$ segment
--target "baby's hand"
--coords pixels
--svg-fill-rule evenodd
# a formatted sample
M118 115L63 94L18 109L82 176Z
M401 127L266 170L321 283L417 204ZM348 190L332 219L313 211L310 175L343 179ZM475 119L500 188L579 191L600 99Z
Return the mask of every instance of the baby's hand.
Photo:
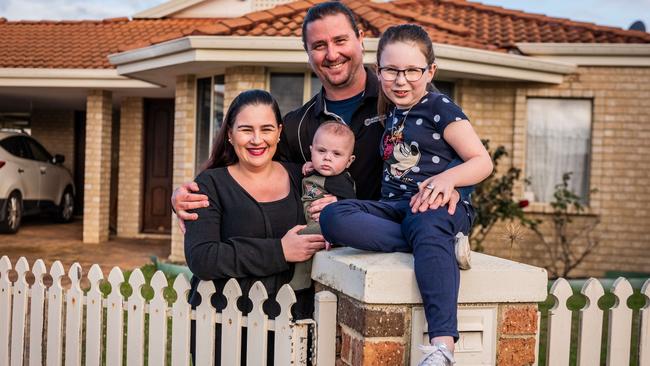
M311 161L307 161L302 167L302 173L303 175L307 175L314 171L314 167L312 162Z

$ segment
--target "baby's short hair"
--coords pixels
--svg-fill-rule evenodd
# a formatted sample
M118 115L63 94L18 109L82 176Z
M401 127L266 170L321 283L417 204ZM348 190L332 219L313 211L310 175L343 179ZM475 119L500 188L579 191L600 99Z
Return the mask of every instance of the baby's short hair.
M344 123L334 120L329 120L322 123L317 130L314 136L320 132L324 132L339 136L345 137L351 140L353 146L355 142L355 138L354 133L348 125Z

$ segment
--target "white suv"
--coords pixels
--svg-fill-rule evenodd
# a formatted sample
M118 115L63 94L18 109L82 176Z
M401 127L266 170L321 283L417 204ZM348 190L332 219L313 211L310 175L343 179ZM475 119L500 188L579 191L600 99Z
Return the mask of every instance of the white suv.
M16 132L0 130L0 232L9 233L15 233L19 228L22 216L44 212L53 213L56 220L62 222L68 222L72 220L74 208L74 199L75 189L71 173L61 165L65 158L58 154L53 157L41 144L27 134Z

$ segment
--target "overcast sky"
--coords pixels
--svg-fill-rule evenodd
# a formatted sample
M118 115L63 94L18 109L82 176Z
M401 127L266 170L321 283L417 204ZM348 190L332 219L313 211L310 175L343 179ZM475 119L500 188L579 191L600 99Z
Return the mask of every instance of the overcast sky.
M646 24L646 28L650 28L650 0L543 0L481 0L482 3L502 6L508 8L596 23L602 25L616 26L627 29L635 20L642 20ZM45 19L98 19L125 16L131 16L136 13L164 2L160 0L0 0L0 16L11 20L30 19L34 20Z

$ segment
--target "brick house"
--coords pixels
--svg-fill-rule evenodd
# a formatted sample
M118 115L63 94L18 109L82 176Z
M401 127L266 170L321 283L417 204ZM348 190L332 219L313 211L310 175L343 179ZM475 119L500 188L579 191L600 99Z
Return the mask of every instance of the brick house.
M300 38L302 19L313 0L282 3L266 0L173 0L135 15L133 19L122 18L93 21L8 21L0 17L0 126L26 127L53 152L64 154L83 195L78 204L83 205L84 243L98 243L108 240L110 226L122 237L171 236L172 260L183 260L182 237L169 210L170 189L192 179L209 152L210 142L230 101L241 91L250 88L268 89L279 99L283 113L300 105L320 89L319 81L310 71ZM391 2L344 0L357 16L365 35L365 63L373 64L379 34L391 24L414 22L425 27L436 45L438 71L436 85L463 106L482 138L490 138L492 146L504 145L510 154L506 163L521 168L533 185L516 187L517 195L534 201L527 210L538 215L548 214L550 195L562 172L573 171L572 188L583 195L589 208L585 218L599 217L600 246L574 274L600 275L607 270L650 272L650 187L650 34L544 16L459 0L398 0ZM488 242L486 251L540 265L544 263L544 247L529 240L512 249L503 244L497 227Z

